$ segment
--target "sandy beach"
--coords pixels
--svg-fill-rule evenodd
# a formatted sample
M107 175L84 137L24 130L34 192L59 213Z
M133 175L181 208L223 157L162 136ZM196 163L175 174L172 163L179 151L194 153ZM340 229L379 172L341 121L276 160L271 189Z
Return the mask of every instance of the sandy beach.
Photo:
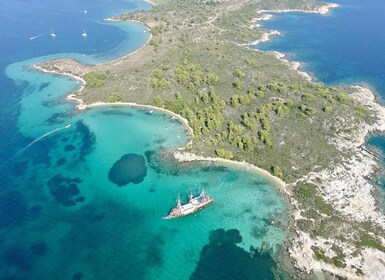
M229 166L235 167L242 168L248 171L253 172L258 175L266 178L277 186L280 191L285 194L289 194L284 181L279 178L272 175L267 171L249 163L245 162L240 162L221 158L211 157L205 157L196 155L191 153L185 152L183 150L174 151L174 158L180 162L204 161L214 162Z

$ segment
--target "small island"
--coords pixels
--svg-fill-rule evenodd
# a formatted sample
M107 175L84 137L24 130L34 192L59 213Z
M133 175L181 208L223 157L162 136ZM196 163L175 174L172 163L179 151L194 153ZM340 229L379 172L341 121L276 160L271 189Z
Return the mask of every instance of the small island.
M185 1L153 0L152 10L124 14L109 21L137 21L146 25L152 33L148 43L139 50L118 60L98 65L83 65L73 60L63 59L48 61L36 66L40 70L74 76L83 82L81 89L68 98L77 101L79 109L106 104L146 106L166 110L180 117L191 129L192 140L182 150L174 151L175 161L221 160L267 171L275 178L282 192L292 204L292 209L287 247L282 249L282 258L290 258L293 265L282 267L289 275L304 279L315 279L315 274L335 275L350 279L383 279L385 256L385 216L378 208L372 193L374 187L371 181L372 174L379 166L378 156L364 147L366 137L371 131L385 131L385 108L378 104L371 90L357 86L345 87L329 87L314 81L306 74L298 70L298 64L285 60L282 54L249 49L249 45L265 41L278 32L260 29L257 21L269 19L265 11L300 11L324 14L336 5L307 0L297 1L237 1L215 0Z

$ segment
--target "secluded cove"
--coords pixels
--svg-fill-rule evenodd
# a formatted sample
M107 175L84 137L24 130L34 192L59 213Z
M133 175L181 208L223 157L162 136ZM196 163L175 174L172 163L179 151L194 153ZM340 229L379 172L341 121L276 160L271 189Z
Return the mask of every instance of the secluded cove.
M17 252L18 257L10 260L7 267L17 270L17 275L28 275L33 278L43 275L60 277L66 274L69 278L80 272L86 277L97 278L118 277L129 274L138 279L180 279L193 273L199 260L200 252L209 241L209 233L214 230L238 230L241 237L235 243L228 241L230 247L221 249L233 253L215 256L215 261L222 257L230 263L239 258L245 258L253 264L256 260L249 256L250 247L260 248L265 241L274 252L278 251L286 235L288 209L284 200L268 181L247 171L208 163L177 166L168 171L167 163L151 160L157 150L183 146L187 141L186 131L177 119L161 112L130 108L120 106L111 108L105 106L91 109L66 119L64 123L71 123L71 127L42 139L20 154L10 165L21 164L25 166L22 174L8 175L18 187L16 191L26 198L13 202L20 206L16 207L19 227L7 228L8 236L4 246L8 252ZM144 156L147 171L141 183L118 186L108 180L109 170L122 156L133 153ZM197 193L204 187L216 200L213 205L191 217L167 222L161 219L174 204L178 192L185 201L189 191ZM43 241L47 252L31 261L23 258L28 256L28 247ZM270 259L257 259L261 269L254 273L265 273L268 277L272 276L270 269L274 264ZM210 270L222 271L224 263L216 267L210 264ZM33 112L22 110L21 115L26 114L34 121ZM40 129L48 129L51 125L40 125ZM43 234L34 228L46 228ZM109 264L100 270L100 262ZM48 75L39 74L46 79L53 78ZM17 238L21 235L25 235L22 242ZM44 107L35 114L42 114ZM209 256L203 263L211 261ZM32 207L37 213L31 214Z

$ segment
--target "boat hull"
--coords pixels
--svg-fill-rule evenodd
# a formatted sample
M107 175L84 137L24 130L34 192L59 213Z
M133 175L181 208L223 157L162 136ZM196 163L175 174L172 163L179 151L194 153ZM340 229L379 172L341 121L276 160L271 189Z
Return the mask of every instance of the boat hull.
M211 204L212 204L214 200L212 198L208 197L208 200L201 204L194 206L194 208L188 211L184 212L178 212L178 209L174 208L171 211L169 215L163 217L162 219L172 219L187 216L195 213L205 208ZM185 204L184 206L186 206Z

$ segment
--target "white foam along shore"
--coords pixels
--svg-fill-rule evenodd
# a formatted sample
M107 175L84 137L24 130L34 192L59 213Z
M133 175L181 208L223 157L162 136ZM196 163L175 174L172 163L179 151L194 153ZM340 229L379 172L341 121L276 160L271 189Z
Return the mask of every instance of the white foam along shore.
M249 163L229 160L221 158L205 157L196 155L191 153L183 152L183 149L174 151L174 158L180 162L203 161L215 162L230 166L241 168L263 176L269 179L279 190L285 194L288 194L285 182L279 178L272 175L267 171ZM67 95L67 99L77 102L76 108L79 110L83 110L90 108L105 106L127 106L146 109L150 111L154 110L163 112L170 115L175 118L179 119L185 128L189 131L189 135L193 136L193 131L188 122L188 120L177 114L167 109L149 105L143 105L131 102L116 102L112 103L106 102L95 102L88 105L79 97L75 97L74 93ZM38 65L32 65L35 69L45 73L68 76L81 82L82 84L78 91L79 95L84 88L87 81L75 75L68 73L63 73L53 70L48 70Z
M370 109L378 120L372 125L360 124L355 128L356 133L347 135L341 134L336 138L330 139L331 143L335 145L337 149L353 151L353 156L334 166L329 169L311 173L304 177L304 181L312 182L318 186L317 190L327 202L331 203L335 209L348 218L362 222L369 221L385 229L385 216L377 207L372 191L374 187L368 179L375 171L379 163L373 155L360 148L368 135L374 131L385 132L385 108L375 101L375 96L369 89L357 86L351 86L356 90L352 97L362 105ZM293 213L296 236L291 242L288 250L291 257L295 260L295 264L298 268L307 273L314 272L328 271L329 273L350 279L385 279L385 253L372 248L365 248L357 255L355 246L332 238L311 238L308 233L298 230L296 222L302 218L301 209L293 198L291 202L295 209ZM320 248L325 255L331 259L337 255L332 246L338 246L346 256L344 260L346 267L339 267L314 259L314 247ZM363 276L357 276L357 269L363 270ZM381 241L385 245L385 238L377 236ZM351 238L348 231L345 239Z
M357 129L359 133L355 133L353 139L351 135L340 135L340 138L331 140L332 143L342 150L349 150L354 151L354 156L340 165L335 167L333 171L323 171L319 173L312 173L307 176L306 180L311 180L317 177L323 178L325 187L322 194L328 202L332 202L336 209L359 221L368 220L378 223L385 229L385 216L378 210L374 199L371 193L374 187L366 180L377 168L379 163L370 154L360 148L365 142L366 137L374 131L385 132L385 108L375 101L375 96L369 89L358 86L351 86L357 90L353 96L360 104L372 110L378 119L376 123L371 126L363 125ZM322 14L326 14L332 8L338 7L337 4L331 3L325 5L314 11L298 10L262 10L257 13L274 12L308 12ZM308 73L299 71L300 63L284 60L285 54L271 50L272 54L310 81L311 77ZM265 15L256 20L268 20L272 19L272 15ZM263 39L268 40L273 31L268 31ZM354 194L354 199L352 199L352 191Z
M214 162L233 167L241 168L248 171L253 172L258 175L261 175L266 178L276 186L279 190L285 194L289 194L287 191L285 182L279 178L274 176L269 172L254 165L246 162L245 161L241 162L214 157L209 157L199 156L192 153L184 152L182 148L182 150L178 150L174 151L174 158L180 162L186 162L205 161Z
M345 151L349 150L353 153L352 157L329 169L308 174L302 180L315 183L318 187L318 193L338 211L349 218L361 222L370 221L385 229L385 215L379 209L371 192L376 188L370 183L370 178L378 168L380 163L373 155L362 148L368 135L374 132L385 132L385 108L377 102L375 96L369 89L358 86L351 86L356 90L352 97L365 108L369 108L377 120L372 126L362 123L353 129L356 133L347 135L341 132L338 138L330 139L330 143L335 145L337 149ZM385 253L371 248L366 248L359 254L354 254L355 248L345 242L333 239L311 238L308 233L300 231L296 225L297 221L302 219L301 210L296 200L292 197L291 202L294 207L293 218L296 235L288 249L290 255L295 262L296 267L307 273L327 271L332 274L352 279L385 279ZM312 247L318 247L331 259L337 255L332 249L332 245L338 245L346 256L345 260L346 268L340 268L315 259ZM299 12L325 14L339 5L330 3L314 11L292 10L270 10L258 11L263 15L254 21L271 20L273 16L265 13L272 13ZM301 63L288 61L281 52L269 52L310 81L312 77L307 73L299 70ZM272 35L281 35L275 30L265 32L260 40L251 43L250 45L256 45L269 40ZM356 268L363 270L363 276L358 276ZM253 23L250 28L258 27L260 25ZM347 123L340 119L341 127ZM384 246L385 238L380 238Z
M369 89L358 86L352 86L356 91L351 95L360 104L371 111L377 119L371 126L364 123L358 124L352 130L357 132L353 134L344 132L344 128L351 129L345 126L343 119L335 119L336 124L341 124L341 132L337 132L339 136L329 140L339 150L353 152L353 156L339 164L335 166L330 170L326 170L316 173L310 173L305 179L309 181L315 181L317 177L321 179L321 186L319 190L325 200L333 204L336 210L358 221L371 221L385 229L385 215L378 208L372 193L375 187L371 184L369 179L376 170L378 170L380 164L377 158L373 154L362 148L368 135L374 132L385 132L385 108L376 101L375 96Z
M292 12L313 13L324 15L329 14L330 10L340 6L335 3L328 3L314 10L289 9L275 10L260 10L256 12L262 16L253 19L254 22L250 25L250 28L260 27L259 21L273 20L273 15L268 13L288 13ZM285 54L275 51L267 52L272 54L287 65L309 81L313 80L309 74L300 70L301 66L301 63L296 61L290 61L285 58ZM276 30L270 30L265 32L261 36L261 38L257 40L243 45L251 45L255 46L262 43L270 40L272 36L277 36L282 34Z
M371 192L374 187L365 179L373 173L378 163L372 156L359 148L368 134L374 131L385 131L385 109L375 101L374 95L370 90L360 87L355 87L357 91L353 96L364 106L369 107L378 116L378 122L371 126L364 125L355 133L356 139L346 138L342 134L340 139L332 139L339 149L349 149L355 152L353 157L332 169L310 174L302 179L311 181L318 177L324 178L319 190L320 194L338 210L349 217L361 221L370 220L385 228L384 215L377 208ZM359 279L353 269L339 268L321 261L315 260L312 246L316 246L324 250L326 255L333 257L332 245L339 242L333 239L310 238L307 233L299 231L294 223L294 229L297 233L289 248L289 252L297 267L305 272L316 271L326 271L353 279ZM348 267L352 265L363 270L366 279L385 279L385 265L377 260L381 258L385 261L385 253L372 249L364 249L360 255L352 256L353 248L344 243L343 248L344 253L348 256L345 260ZM248 163L232 161L219 158L208 158L181 151L175 151L174 155L176 159L182 162L193 161L212 161L239 167L269 177L282 192L287 193L284 182L266 171ZM133 106L153 110L160 110L173 116L178 117L189 130L192 136L192 132L187 120L172 112L158 107L141 105L134 103L111 103L99 102L86 105L82 99L69 95L69 99L79 102L77 108L81 110L98 106ZM293 215L295 221L301 218L301 209L293 198L291 202L295 209ZM85 83L83 79L71 74L48 71L35 65L38 70L63 75L68 75ZM279 53L274 53L282 60L284 55ZM379 258L373 259L373 255ZM293 63L288 61L284 63Z
M339 5L335 3L328 3L326 4L313 10L296 9L292 9L264 10L260 10L257 12L262 14L269 13L291 13L295 12L308 13L314 13L322 15L325 15L329 13L331 9L333 9L339 7Z

